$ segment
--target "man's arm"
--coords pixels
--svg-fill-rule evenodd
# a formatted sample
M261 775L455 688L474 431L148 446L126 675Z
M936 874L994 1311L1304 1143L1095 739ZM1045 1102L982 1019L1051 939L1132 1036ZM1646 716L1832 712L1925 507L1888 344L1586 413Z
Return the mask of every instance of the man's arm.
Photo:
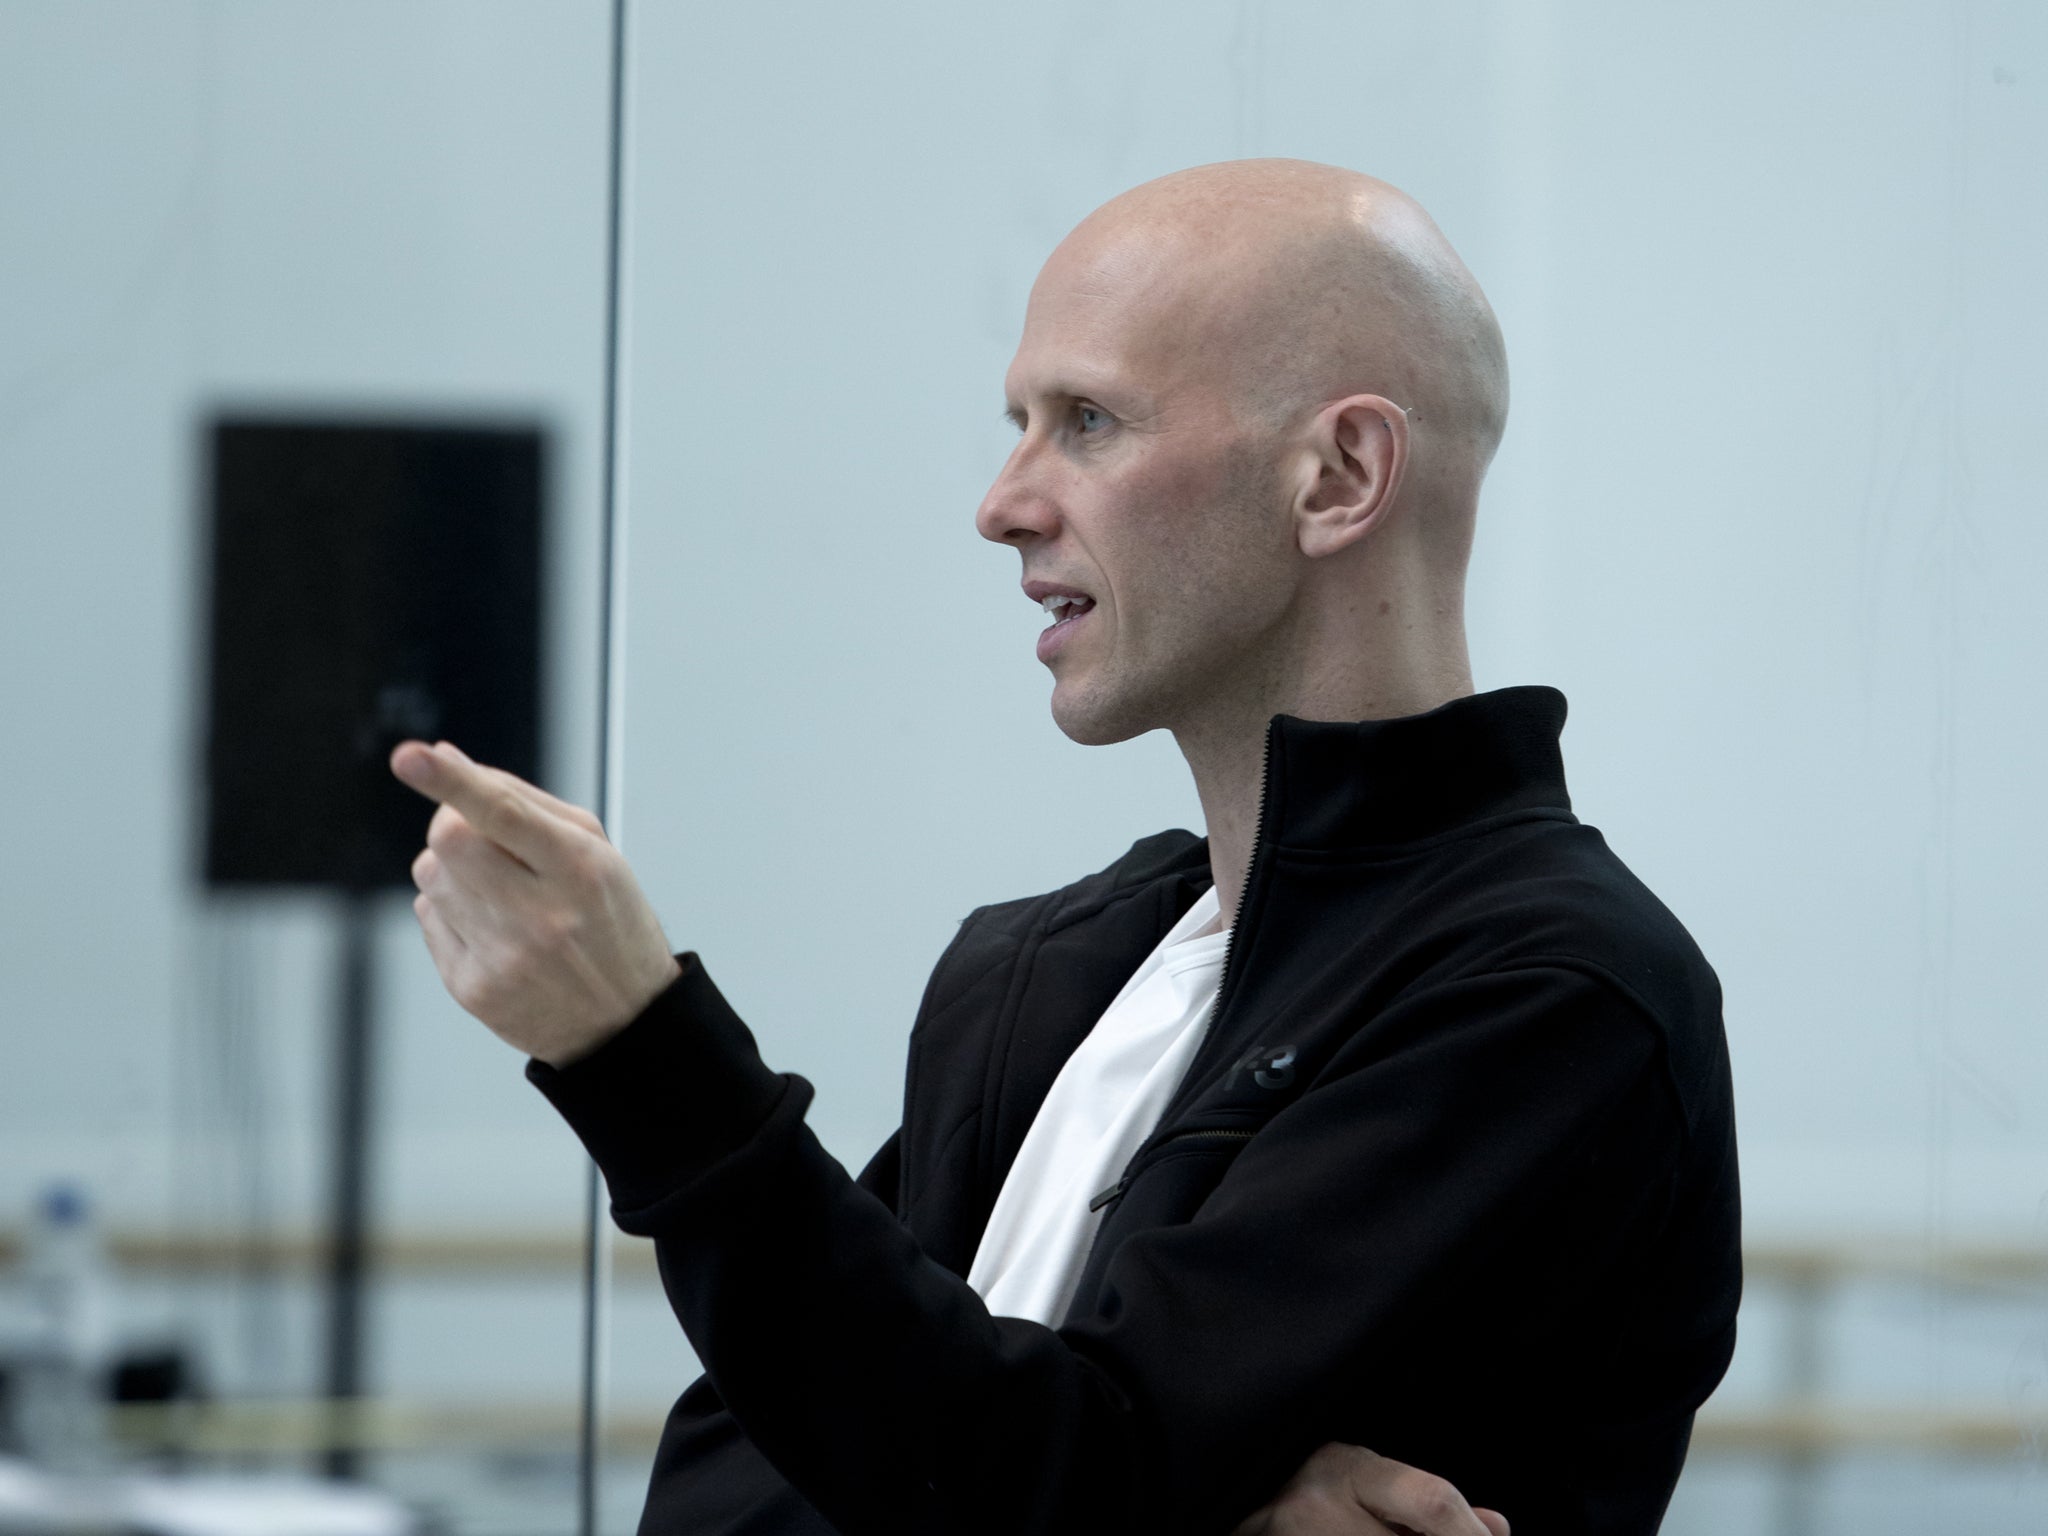
M1544 1266L1542 1219L1591 1158L1616 1155L1670 1167L1678 1132L1651 1067L1649 1028L1616 996L1572 972L1546 970L1438 990L1375 1025L1375 1036L1411 1042L1393 1061L1342 1060L1252 1139L1194 1222L1132 1235L1114 1251L1105 1311L1060 1331L990 1314L961 1278L929 1261L886 1205L855 1185L802 1125L809 1085L766 1069L746 1031L691 956L629 1028L598 1014L620 1004L589 976L594 924L557 913L540 893L552 868L583 905L618 900L618 877L558 812L519 801L518 781L436 756L404 777L445 803L422 899L449 931L427 930L439 963L496 973L456 995L513 1043L563 1066L530 1068L604 1167L621 1227L656 1238L671 1301L736 1418L770 1461L841 1530L1105 1531L1223 1529L1260 1504L1332 1430L1394 1450L1416 1390L1446 1387L1416 1374L1415 1351L1448 1334L1443 1298L1508 1302L1488 1281ZM512 856L459 877L472 846L455 818ZM1614 1147L1615 1132L1648 1124L1673 1145ZM1450 1382L1483 1418L1487 1385ZM572 1027L562 1009L589 1006Z
M1472 1508L1453 1485L1433 1475L1353 1445L1331 1443L1316 1450L1269 1502L1244 1520L1230 1536L1511 1536L1510 1524L1499 1512ZM744 1437L706 1378L696 1383L675 1407L659 1448L646 1500L651 1512L642 1528L705 1532L735 1520L763 1522L778 1530L810 1529L817 1521L814 1512ZM900 1136L894 1133L857 1176L860 1187L893 1206L900 1187Z
M771 1073L693 955L680 977L629 1030L566 1070L529 1069L605 1169L620 1226L655 1239L672 1304L727 1404L754 1444L841 1531L1045 1532L1225 1529L1266 1500L1313 1448L1337 1434L1393 1450L1413 1443L1413 1418L1435 1419L1433 1454L1451 1455L1444 1404L1468 1399L1473 1439L1501 1433L1486 1378L1430 1371L1471 1329L1513 1311L1526 1278L1587 1257L1550 1251L1549 1217L1591 1162L1632 1169L1650 1209L1611 1212L1617 1242L1654 1213L1675 1148L1639 1145L1645 1119L1670 1131L1648 1054L1611 1048L1617 1026L1631 1042L1645 1029L1583 978L1558 971L1487 980L1419 999L1387 1026L1422 1045L1309 1090L1251 1139L1193 1222L1130 1235L1111 1258L1106 1308L1059 1330L991 1314L961 1278L928 1259L892 1212L851 1180L802 1123L810 1085ZM712 1145L690 1128L719 1104L762 1104L760 1124ZM1479 1484L1466 1489L1518 1518L1510 1500ZM1445 1072L1436 1052L1477 1067Z

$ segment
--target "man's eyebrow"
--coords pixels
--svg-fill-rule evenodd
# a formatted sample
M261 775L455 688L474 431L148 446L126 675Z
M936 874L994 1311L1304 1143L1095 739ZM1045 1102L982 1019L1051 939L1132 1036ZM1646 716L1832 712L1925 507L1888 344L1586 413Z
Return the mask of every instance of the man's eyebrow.
M1015 404L1006 404L1002 413L1003 418L1016 428L1020 433L1027 429L1027 416L1023 407Z

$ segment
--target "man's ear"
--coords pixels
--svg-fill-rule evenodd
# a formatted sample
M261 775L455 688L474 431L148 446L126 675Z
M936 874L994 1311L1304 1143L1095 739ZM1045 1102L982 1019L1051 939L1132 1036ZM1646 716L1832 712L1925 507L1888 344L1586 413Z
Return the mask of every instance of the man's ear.
M1401 407L1379 395L1356 395L1327 404L1315 416L1304 451L1305 473L1293 507L1299 548L1312 559L1329 556L1359 541L1385 520L1395 502L1406 466L1409 443L1409 414Z

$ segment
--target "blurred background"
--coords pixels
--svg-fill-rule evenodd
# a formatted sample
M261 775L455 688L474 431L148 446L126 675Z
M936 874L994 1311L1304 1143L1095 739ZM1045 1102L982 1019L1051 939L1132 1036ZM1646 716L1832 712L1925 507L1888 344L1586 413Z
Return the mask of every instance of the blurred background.
M1750 1275L1735 1366L1701 1421L1665 1530L1786 1536L2048 1529L2048 986L2041 966L2048 674L2037 589L2047 569L2048 10L2027 0L1718 4L1151 0L1011 6L640 3L629 7L622 349L621 838L678 947L698 948L777 1066L813 1079L820 1136L854 1166L893 1128L906 1031L930 965L970 907L1060 884L1200 811L1169 739L1078 749L1052 727L1014 556L975 537L971 515L1010 445L999 386L1037 264L1076 220L1115 191L1186 164L1278 153L1368 169L1421 198L1490 293L1508 336L1516 404L1484 504L1470 603L1478 684L1561 686L1575 806L1688 924L1724 980L1741 1133ZM597 792L611 6L603 0L0 0L0 1099L0 1530L559 1533L574 1527L584 1161L510 1053L443 995L402 896L204 881L213 424L247 416L520 430L543 447L538 762L551 788L587 804ZM663 1410L696 1369L638 1246L619 1239L610 1302L602 1528L631 1529ZM357 1392L346 1412L328 1408L339 984L353 974L374 1018L359 1146L368 1242Z

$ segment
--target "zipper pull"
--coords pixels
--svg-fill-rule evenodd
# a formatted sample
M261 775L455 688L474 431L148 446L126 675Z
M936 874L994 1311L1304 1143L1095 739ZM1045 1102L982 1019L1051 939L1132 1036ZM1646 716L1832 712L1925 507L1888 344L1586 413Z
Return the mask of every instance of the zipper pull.
M1120 1197L1128 1183L1128 1178L1120 1178L1116 1183L1095 1195L1089 1202L1087 1210L1091 1213L1099 1211Z

